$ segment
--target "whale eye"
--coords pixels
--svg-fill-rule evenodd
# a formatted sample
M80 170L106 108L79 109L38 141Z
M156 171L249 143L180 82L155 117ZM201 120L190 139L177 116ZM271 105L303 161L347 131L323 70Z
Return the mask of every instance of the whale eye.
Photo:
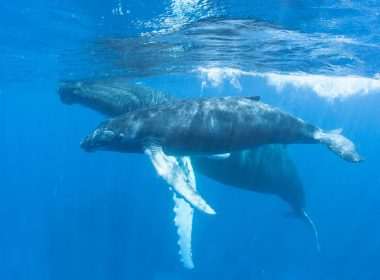
M115 136L114 132L109 130L105 130L101 133L106 137L109 137L110 138Z
M93 135L93 142L98 144L95 145L103 145L108 142L113 140L115 137L115 133L109 130L97 130Z

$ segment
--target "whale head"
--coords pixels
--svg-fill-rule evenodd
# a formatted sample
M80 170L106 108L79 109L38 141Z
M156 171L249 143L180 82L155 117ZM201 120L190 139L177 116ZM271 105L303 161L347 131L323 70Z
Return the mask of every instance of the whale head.
M83 138L79 146L87 152L92 152L99 149L104 150L108 150L118 142L117 136L114 131L110 130L106 128L101 127L94 130L94 131Z
M124 126L120 126L118 122L114 119L110 119L100 124L94 131L90 133L81 140L80 147L87 152L93 152L97 150L102 150L123 152L134 153L143 152L138 142L134 141L133 135L129 133L129 129Z
M81 103L81 101L86 101L86 96L83 94L85 93L84 88L85 84L81 81L63 81L56 90L58 90L57 91L62 102L62 103L70 105L76 103Z

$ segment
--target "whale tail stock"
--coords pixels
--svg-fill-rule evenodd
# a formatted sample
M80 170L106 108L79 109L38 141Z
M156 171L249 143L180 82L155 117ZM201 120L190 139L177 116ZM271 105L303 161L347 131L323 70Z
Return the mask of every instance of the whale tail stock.
M345 160L352 162L359 162L364 161L364 157L360 156L356 150L355 145L348 139L342 135L341 136L342 129L337 129L330 131L325 131L318 129L314 134L314 138L324 145L329 149L339 156Z

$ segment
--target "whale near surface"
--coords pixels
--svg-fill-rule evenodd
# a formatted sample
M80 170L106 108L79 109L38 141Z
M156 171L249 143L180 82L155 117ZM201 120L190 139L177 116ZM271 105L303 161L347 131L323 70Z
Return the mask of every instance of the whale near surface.
M340 134L340 130L328 132L267 104L257 101L257 98L229 96L179 101L173 103L135 110L105 121L83 139L80 146L87 151L92 151L100 149L134 153L141 153L151 148L158 147L167 155L180 156L192 156L215 155L248 149L265 144L311 144L322 143L339 156L348 161L355 162L363 161L363 157L358 154L353 143Z
M113 80L107 80L93 81L89 80L69 81L62 81L57 89L61 102L68 105L75 104L79 104L92 109L109 117L117 116L130 111L142 108L155 106L170 103L176 100L175 98L167 94L157 90L140 85L129 83L123 79L117 80L111 79Z

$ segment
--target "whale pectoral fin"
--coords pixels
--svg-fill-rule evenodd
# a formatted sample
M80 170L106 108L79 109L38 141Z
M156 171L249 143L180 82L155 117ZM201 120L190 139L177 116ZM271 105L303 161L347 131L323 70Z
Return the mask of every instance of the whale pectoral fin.
M175 191L195 208L208 214L215 214L215 212L200 195L197 191L196 188L195 178L190 159L189 157L180 157L168 156L164 154L161 146L151 145L144 149L146 155L148 155L159 176L161 176Z
M244 98L255 101L260 101L261 97L259 96L247 96L249 97L244 97Z
M360 162L364 161L364 157L361 156L356 150L356 148L352 141L341 135L342 129L337 129L330 131L324 131L318 128L314 133L314 139L318 140L321 143L327 146L328 150L329 149L342 158L348 161L353 162Z
M222 160L226 159L230 157L230 153L225 153L223 154L219 154L207 156L208 158L216 160Z
M179 253L182 262L185 268L191 269L195 267L192 260L191 237L192 239L192 225L194 209L191 206L191 205L182 198L177 197L177 195L173 192L173 199L175 203L174 211L175 215L174 222L177 227L177 232L179 237L178 244L180 248Z

